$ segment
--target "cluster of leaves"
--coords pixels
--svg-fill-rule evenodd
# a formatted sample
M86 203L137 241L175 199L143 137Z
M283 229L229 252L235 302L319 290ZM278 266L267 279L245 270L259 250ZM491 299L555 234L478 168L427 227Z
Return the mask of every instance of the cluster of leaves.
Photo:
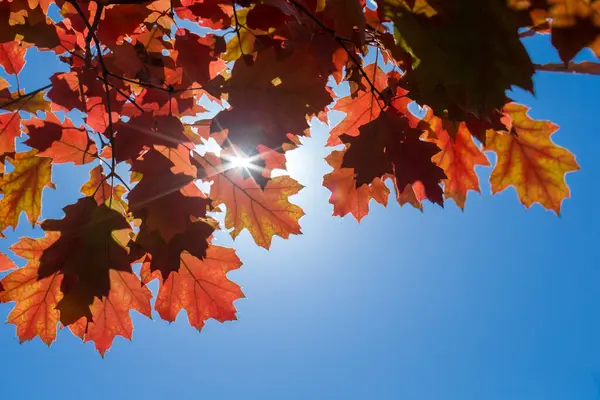
M218 224L208 213L225 210L225 227L234 238L246 228L258 245L268 249L273 237L300 234L301 209L288 200L303 187L290 177L272 171L285 169L285 152L298 147L299 137L308 135L310 117L327 123L329 110L345 112L345 118L331 130L328 145L341 147L326 158L333 171L324 177L336 215L352 214L358 221L367 214L370 200L386 205L392 187L399 203L421 208L424 200L442 205L450 197L463 209L469 190L480 191L475 166L490 165L484 151L496 152L497 162L490 179L493 193L513 185L525 207L537 202L558 213L563 199L569 196L564 174L579 168L573 156L549 140L557 126L528 118L526 106L512 103L506 94L514 85L533 92L532 76L537 69L598 74L600 69L593 63L574 64L570 60L585 46L600 54L600 0L377 0L373 5L357 0L0 0L0 65L17 80L16 89L0 78L0 173L0 231L17 226L21 212L46 232L42 239L23 238L10 249L28 262L20 269L6 256L0 256L0 270L13 270L0 281L0 302L17 302L9 317L22 341L38 336L50 345L60 323L104 353L117 335L132 337L131 309L150 317L152 292L144 285L155 278L160 282L154 309L169 322L184 308L192 326L200 329L209 317L221 321L235 319L234 301L243 296L239 287L227 279L226 273L242 265L233 250L210 244ZM56 188L51 180L53 164L96 164L79 200L64 208L64 219L39 222L44 187ZM53 73L49 85L27 93L19 88L18 76L31 47L56 54L69 71ZM534 66L520 39L538 33L549 33L563 63ZM223 111L210 120L197 120L202 111L201 99L222 105ZM222 146L220 154L198 152L197 148L211 138ZM349 85L349 96L338 97L333 87L342 83ZM417 103L426 115L419 119L408 110ZM210 190L201 190L198 181L210 183ZM138 275L131 268L135 263L143 264Z

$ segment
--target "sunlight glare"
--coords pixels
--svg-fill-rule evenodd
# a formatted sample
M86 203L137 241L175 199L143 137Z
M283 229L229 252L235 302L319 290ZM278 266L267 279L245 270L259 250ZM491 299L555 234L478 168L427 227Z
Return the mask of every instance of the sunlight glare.
M230 158L229 162L230 161L233 168L243 168L247 169L253 167L252 158L235 156L235 157Z

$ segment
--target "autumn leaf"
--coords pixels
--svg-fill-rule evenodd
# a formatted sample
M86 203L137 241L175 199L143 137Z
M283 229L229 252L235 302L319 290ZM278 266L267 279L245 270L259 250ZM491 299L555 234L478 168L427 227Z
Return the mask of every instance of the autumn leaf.
M150 300L153 295L134 273L110 270L110 293L100 299L96 297L90 308L92 317L89 322L85 317L70 325L69 329L76 335L82 338L84 342L93 341L97 349L103 357L106 351L112 346L113 340L117 335L132 340L133 325L130 315L130 310L135 310L151 319L151 309Z
M565 180L566 173L578 170L579 166L572 154L565 149L553 143L549 137L559 128L550 122L531 119L527 114L529 109L521 104L511 103L503 107L506 117L507 131L489 131L486 150L493 151L497 154L497 162L490 179L493 194L501 192L510 186L514 186L522 203L527 207L537 202L559 215L562 201L570 196L570 192Z
M58 239L58 234L50 233L41 239L24 238L12 246L11 250L28 261L27 265L12 272L0 281L0 303L15 302L15 306L8 316L8 322L15 325L20 342L31 340L36 336L49 346L56 338L57 325L59 320L59 311L55 308L62 296L60 289L63 277L59 274L55 273L43 279L38 279L39 259L44 250L50 246Z
M38 111L46 112L51 110L51 103L45 99L45 92L41 91L31 95L25 95L22 91L10 93L8 89L0 90L0 109L11 111L24 111L32 113L36 113Z
M45 250L40 258L39 278L43 279L60 272L64 276L61 288L64 296L56 306L60 313L60 321L67 326L83 317L91 318L91 306L95 298L109 295L110 287L110 270L125 272L132 272L129 253L114 239L113 231L132 229L129 224L121 214L104 205L98 205L95 199L91 197L80 198L77 203L64 207L65 217L60 220L45 220L41 226L46 232L60 232L60 238ZM88 256L95 253L93 259Z
M353 168L358 186L372 183L374 179L383 177L389 174L393 175L399 188L419 182L423 185L428 199L435 203L443 204L442 190L439 184L446 177L442 170L432 162L431 158L441 150L434 144L425 142L420 139L422 131L411 126L409 119L394 108L389 108L376 119L360 128L360 134L356 137L345 135L341 137L342 141L350 145L344 156L342 168Z
M51 181L51 159L46 157L38 157L36 149L23 153L17 153L14 157L9 159L14 166L14 171L3 175L0 179L0 187L4 195L0 201L0 211L1 231L9 227L16 229L21 212L25 212L30 223L35 227L41 212L42 200L42 192L45 187L56 188Z
M211 130L216 133L227 129L228 140L249 156L256 154L256 146L260 144L273 149L279 149L285 143L291 142L287 134L303 135L308 126L307 116L318 114L331 102L331 95L325 86L327 77L320 69L316 59L309 54L296 53L284 58L278 57L274 49L268 49L259 53L255 62L250 66L243 63L235 63L231 77L215 89L206 88L214 96L219 98L221 93L226 93L231 109L220 113L215 117Z
M0 272L6 271L17 268L16 264L10 259L7 255L0 253Z
M21 118L19 114L15 112L15 113L0 114L0 155L8 153L14 153L16 150L15 144L15 140L21 135L21 130L20 126Z
M4 68L5 72L9 74L16 75L21 71L25 64L25 54L27 50L27 46L24 45L17 41L11 41L13 42L0 43L0 65Z
M195 218L206 217L207 210L211 207L211 201L204 196L198 189L194 195L186 195L183 189L189 185L188 193L196 187L192 182L195 177L181 173L174 174L170 169L176 165L158 151L153 149L145 153L142 160L138 160L133 164L132 171L141 172L143 176L140 182L128 193L129 208L135 217L143 220L144 227L149 233L156 231L164 241L168 242L179 234L183 234Z
M105 10L104 17L99 23L98 28L98 38L109 45L117 43L118 39L125 37L123 36L133 34L150 14L151 10L143 4L122 4L120 5L113 5Z
M381 111L382 104L376 93L371 91L365 78L361 77L364 90L359 91L355 96L346 96L336 101L333 110L346 113L345 118L330 131L330 136L327 143L330 147L340 144L339 136L343 135L358 136L360 126L364 125L378 117ZM376 64L370 64L364 68L365 73L370 79L377 90L383 91L387 85L387 74L380 69Z
M433 109L435 115L440 116L445 112L452 121L463 121L470 117L480 120L491 126L497 123L496 113L507 101L505 93L514 85L533 92L532 76L534 72L533 65L518 35L519 24L518 15L514 13L500 1L491 1L483 8L478 0L469 0L447 3L435 2L436 15L420 14L415 8L408 12L405 1L389 0L377 0L378 10L383 19L393 22L396 39L414 60L404 79L404 84L414 100ZM481 60L495 60L492 62L472 62L474 56Z
M464 209L469 189L480 193L479 179L475 170L476 165L489 166L489 161L483 152L474 142L470 133L467 128L465 123L460 123L452 135L444 128L442 119L433 116L432 110L428 110L421 124L427 129L427 140L436 144L442 150L432 157L432 161L443 169L447 178L443 180L445 198L452 198L460 208Z
M187 253L181 253L181 266L178 272L173 272L166 280L162 280L159 274L151 274L148 262L143 265L141 273L142 278L145 283L157 278L161 281L155 304L155 308L163 319L173 323L181 309L186 311L190 325L199 330L203 328L206 320L213 318L220 322L236 320L236 310L232 302L244 296L239 286L227 279L226 274L231 271L239 268L242 264L233 249L211 245L208 249L205 258L201 260Z
M332 193L330 197L329 201L334 207L333 215L342 217L350 213L360 222L368 213L370 200L373 199L382 205L387 206L389 191L382 179L376 178L369 184L364 184L357 188L354 170L349 168L342 168L344 151L333 151L326 159L327 163L335 169L323 177L323 186L327 187Z
M240 171L233 169L226 171L221 170L221 160L212 154L208 153L204 156L196 156L197 161L203 166L207 174L206 179L212 181L210 196L215 207L223 203L227 208L225 223L226 229L232 229L231 234L233 238L237 237L242 230L247 229L252 236L257 245L268 249L271 245L272 237L276 235L286 239L292 234L300 234L301 232L298 221L304 214L301 208L289 202L288 198L301 190L303 186L288 176L280 176L269 180L264 189L260 188L252 178L243 178Z
M53 113L47 113L44 120L34 117L24 123L25 128L29 138L25 143L39 152L38 156L50 157L54 163L62 163L71 162L77 165L85 164L97 159L97 149L95 144L89 137L85 128L76 128L67 116L62 123Z

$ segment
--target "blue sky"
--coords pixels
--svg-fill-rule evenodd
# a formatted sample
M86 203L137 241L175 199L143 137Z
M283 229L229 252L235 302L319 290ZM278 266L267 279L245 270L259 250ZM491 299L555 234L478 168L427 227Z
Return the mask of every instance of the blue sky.
M573 198L564 202L561 218L536 206L529 210L520 205L512 189L493 197L489 194L488 169L480 169L484 195L470 194L465 213L449 202L445 209L428 205L423 213L410 208L372 206L371 214L359 224L351 218L332 218L328 190L320 186L322 175L330 170L324 161L326 130L318 126L302 148L289 154L291 174L307 187L294 200L308 212L301 222L304 234L287 241L276 239L269 253L255 246L246 232L234 243L245 265L228 276L242 286L247 297L237 302L240 320L224 324L209 322L201 334L189 326L183 313L173 324L134 315L135 330L133 343L118 337L105 359L66 330L59 332L59 340L49 349L38 340L19 345L13 325L0 324L0 398L88 399L172 398L339 399L494 400L499 399L600 399L600 267L594 249L600 237L598 149L600 144L598 125L600 78L545 74L536 76L537 97L517 91L513 98L531 107L534 118L551 119L562 127L553 139L575 153L583 170L568 176ZM61 217L61 207L77 199L79 185L87 179L86 168L74 173L71 166L58 166L53 179L61 191L45 190L44 218ZM31 54L20 80L29 91L45 84L53 56ZM556 61L555 54L544 37L527 40L536 62ZM22 229L0 243L0 251L30 230ZM13 305L0 305L0 316L4 319ZM231 241L221 234L217 242L231 246Z

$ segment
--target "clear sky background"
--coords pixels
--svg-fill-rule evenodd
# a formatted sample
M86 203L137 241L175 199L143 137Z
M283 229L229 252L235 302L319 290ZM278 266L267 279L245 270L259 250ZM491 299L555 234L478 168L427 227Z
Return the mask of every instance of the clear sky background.
M351 218L331 218L332 206L328 204L329 191L321 186L321 176L330 170L323 158L330 151L323 147L327 130L320 125L302 148L289 154L291 174L307 187L294 200L308 212L301 221L304 235L287 240L275 239L269 253L255 246L246 232L234 244L245 265L228 276L242 286L247 298L236 302L240 320L223 324L210 321L201 333L190 327L183 312L174 324L133 314L135 326L133 343L119 337L103 360L89 343L84 345L67 330L60 331L58 341L49 348L37 340L19 345L13 325L0 324L0 399L46 399L296 399L545 400L600 399L600 263L596 255L600 233L598 149L600 145L600 78L543 73L536 76L537 97L520 92L512 96L532 108L532 117L554 120L562 129L552 138L575 153L583 170L567 176L573 198L564 202L561 218L536 206L526 211L511 189L492 198L487 181L490 169L481 168L483 195L470 194L464 214L450 200L445 209L427 204L424 213L392 203L387 209L373 203L371 214L359 224ZM56 167L53 179L61 191L45 190L44 218L61 217L60 208L79 197L78 187L88 179L87 167L74 170L71 164ZM20 81L27 91L46 84L55 57L31 53ZM526 41L537 63L558 60L544 37ZM19 236L33 234L25 227L0 242L2 252ZM13 305L0 304L0 316L4 319ZM225 235L218 236L219 244L232 245Z

